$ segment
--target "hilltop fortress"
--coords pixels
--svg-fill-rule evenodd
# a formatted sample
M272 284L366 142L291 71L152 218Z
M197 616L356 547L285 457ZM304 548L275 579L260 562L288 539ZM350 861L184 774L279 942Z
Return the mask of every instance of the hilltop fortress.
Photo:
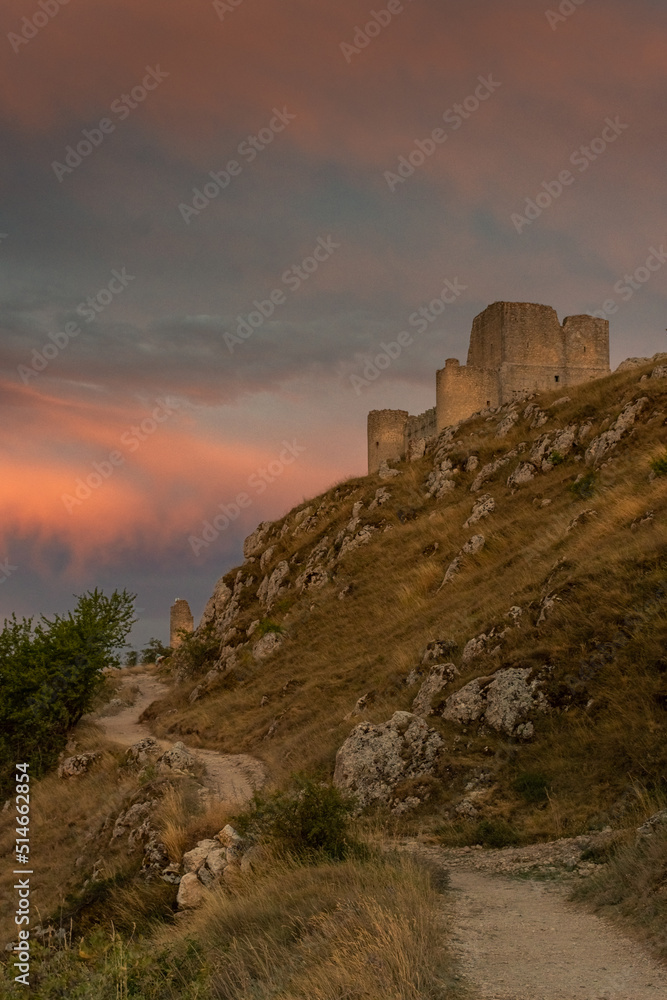
M444 429L485 409L494 408L535 391L547 391L562 386L571 386L609 374L609 321L584 314L566 317L561 325L555 310L548 306L530 303L495 302L473 320L467 364L462 367L457 359L447 359L444 367L436 372L436 406L417 417L403 410L373 410L368 415L368 474L377 472L382 462L420 456L428 443Z

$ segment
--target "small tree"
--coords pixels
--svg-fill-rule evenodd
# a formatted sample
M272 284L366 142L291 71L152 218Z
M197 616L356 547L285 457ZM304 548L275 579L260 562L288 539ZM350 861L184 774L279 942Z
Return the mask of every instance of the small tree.
M159 640L155 638L151 638L141 653L141 664L154 663L159 656L167 656L171 655L172 651L171 647L166 646Z
M19 760L29 762L39 774L52 765L65 744L68 731L91 706L96 692L103 680L105 667L120 665L120 652L135 621L133 603L136 596L124 591L108 597L97 589L80 597L74 611L48 619L44 615L35 627L32 618L19 620L14 615L6 621L0 635L0 771L5 781L10 767Z
M125 661L125 665L129 667L136 666L138 661L138 651L131 649L126 653Z

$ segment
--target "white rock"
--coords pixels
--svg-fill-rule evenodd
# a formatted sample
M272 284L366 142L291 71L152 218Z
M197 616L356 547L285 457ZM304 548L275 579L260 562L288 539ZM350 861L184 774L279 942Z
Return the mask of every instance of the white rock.
M432 714L432 699L438 694L460 674L453 663L433 665L413 702L412 710L416 715L425 716Z
M205 897L206 890L193 871L184 875L181 879L179 886L177 897L177 905L180 910L190 909L194 909L202 905Z
M358 725L347 738L337 753L334 782L339 789L355 794L361 808L374 801L387 801L396 785L402 780L432 773L442 746L442 740L438 733L428 727L424 720L413 714L405 712L396 712L389 721L379 725L364 722Z

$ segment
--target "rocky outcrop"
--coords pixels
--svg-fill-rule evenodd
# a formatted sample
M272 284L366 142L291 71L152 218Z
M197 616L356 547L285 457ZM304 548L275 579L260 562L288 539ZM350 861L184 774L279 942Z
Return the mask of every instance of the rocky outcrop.
M161 749L156 739L152 737L146 737L129 747L125 754L125 760L127 765L134 767L142 768L155 761L161 755Z
M347 738L336 755L334 782L338 788L355 796L360 809L375 801L387 803L393 790L400 781L433 773L443 743L438 733L428 727L422 718L407 712L396 712L388 722L376 725L366 722L360 723Z
M460 673L453 663L433 665L413 702L412 709L415 714L424 717L433 713L432 702L436 695L441 693Z
M496 510L495 499L488 493L482 496L474 503L471 514L462 527L468 528L477 523L482 519L487 517Z
M536 714L546 712L549 706L543 691L546 675L546 669L534 676L531 668L506 668L498 671L490 677L474 679L447 699L442 715L445 720L465 725L483 721L490 727L509 736L516 735L528 739L533 733L532 717Z
M470 555L474 555L484 547L486 538L482 535L475 535L463 546L459 553L449 565L442 583L441 587L447 583L451 582L460 571L465 556Z
M274 653L283 642L285 637L280 633L271 630L261 637L256 643L253 648L253 656L255 660L262 661Z
M283 586L284 582L288 577L290 572L289 564L283 559L276 567L270 575L265 576L260 585L257 592L257 596L260 603L267 610L271 608L279 596L287 590L287 586Z
M436 499L440 499L450 492L454 490L456 485L455 478L458 473L450 459L445 458L441 463L437 464L427 479L425 494Z
M194 776L200 768L197 759L185 746L180 740L167 750L158 758L157 763L158 769L165 774L183 774Z
M180 910L195 909L202 904L211 890L233 880L237 873L250 867L249 856L253 848L230 825L226 825L214 838L199 841L195 847L183 855L182 864L183 873L180 877L177 904ZM165 881L174 881L170 871L164 873Z
M627 404L611 427L595 438L588 447L585 454L585 462L589 465L597 465L609 450L613 448L632 427L636 421L637 417L645 407L648 402L648 397L641 397L635 401Z

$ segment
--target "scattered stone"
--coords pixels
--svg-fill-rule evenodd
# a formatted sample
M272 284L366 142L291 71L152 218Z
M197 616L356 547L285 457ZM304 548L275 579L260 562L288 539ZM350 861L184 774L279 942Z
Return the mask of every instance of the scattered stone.
M374 703L376 696L376 691L374 690L368 692L357 700L354 707L350 713L343 718L347 721L356 716L362 715L368 706Z
M436 541L432 543L425 547L422 551L422 556L429 557L435 554L439 549L439 542Z
M519 413L515 410L510 410L500 423L498 425L496 431L496 438L502 438L508 435L519 419Z
M430 496L435 499L440 499L456 488L455 477L458 473L454 468L450 459L445 458L442 462L438 463L428 477L426 484L425 495Z
M80 776L88 772L93 763L101 756L96 752L88 752L79 754L66 758L59 764L57 773L59 778L71 778Z
M157 765L160 771L172 772L194 776L198 764L197 759L185 746L182 741L178 741L158 758Z
M654 368L651 373L650 378L653 379L659 378L663 378L667 377L667 365L662 365Z
M635 519L630 526L632 531L634 532L644 525L651 524L654 522L655 514L654 510L647 510L645 514Z
M477 475L469 490L474 493L479 491L484 483L492 477L500 468L509 463L510 460L518 454L517 449L513 449L511 452L482 467L480 471Z
M479 457L474 454L469 456L464 465L464 472L469 473L476 471L479 466Z
M373 510L385 504L391 499L391 495L386 487L380 487L375 493L375 495L369 506L369 510Z
M540 612L536 624L538 626L544 623L555 607L557 602L562 600L552 594L547 594L540 603Z
M561 397L552 403L550 407L555 407L563 405L566 403L571 401L571 397L567 396Z
M432 699L438 694L460 674L453 663L437 664L431 667L430 671L413 702L412 709L416 715L425 716L432 714Z
M334 783L339 789L356 795L360 809L374 801L387 802L394 788L400 781L433 773L443 741L438 733L428 727L424 720L409 712L396 712L389 721L379 725L363 722L356 726L337 752L334 776Z
M452 580L460 571L464 555L473 555L480 551L485 545L485 537L481 535L475 535L464 545L459 554L450 564L446 572L440 588Z
M667 829L667 808L656 813L639 826L636 831L636 840L639 841L649 839L659 832L661 833Z
M522 462L517 467L512 474L508 477L507 486L511 488L524 484L532 480L537 475L537 469L529 462Z
M378 472L379 479L386 479L401 475L402 473L398 470L390 468L386 460L381 460Z
M580 525L587 523L591 517L597 516L597 511L593 509L586 509L574 517L569 524L566 530L567 534Z
M457 649L457 643L451 639L445 639L443 640L436 640L429 642L423 654L421 663L425 665L431 663L441 661Z
M467 528L485 518L495 511L496 507L495 500L491 495L487 493L482 496L474 503L471 514L462 527Z

